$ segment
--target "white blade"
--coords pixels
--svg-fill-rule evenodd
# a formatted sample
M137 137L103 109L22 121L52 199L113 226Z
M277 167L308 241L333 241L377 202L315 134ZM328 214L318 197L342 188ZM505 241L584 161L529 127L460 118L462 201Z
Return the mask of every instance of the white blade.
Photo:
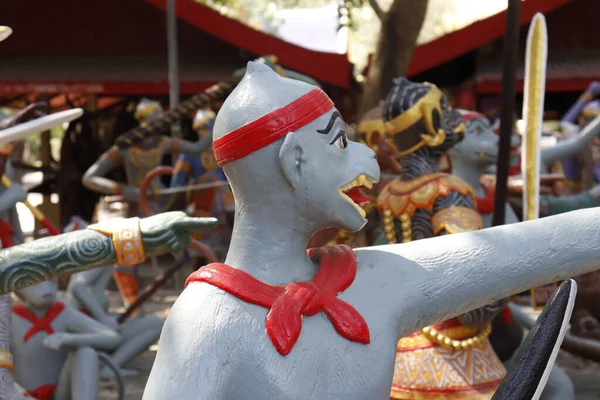
M4 40L9 37L12 33L13 32L11 28L7 26L0 26L0 42Z
M0 131L0 143L7 143L20 140L32 135L38 133L48 130L58 125L75 120L83 115L83 110L80 108L73 109L55 113L26 122Z
M543 14L537 13L532 20L528 34L526 55L524 96L523 101L523 119L525 123L523 141L522 167L524 180L523 195L523 220L539 219L539 183L541 159L540 144L542 136L542 130L545 90L547 55L547 28Z

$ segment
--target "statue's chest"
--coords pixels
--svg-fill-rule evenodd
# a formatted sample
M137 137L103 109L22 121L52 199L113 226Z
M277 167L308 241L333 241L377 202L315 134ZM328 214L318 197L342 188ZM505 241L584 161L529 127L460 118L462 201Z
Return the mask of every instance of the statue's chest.
M445 173L426 174L410 181L404 181L399 178L395 178L383 187L378 195L377 206L381 213L386 239L390 243L406 242L436 236L439 232L438 227L444 226L444 221L438 221L448 216L439 215L439 210L454 206L453 193L475 196L471 187L465 182L459 178ZM464 214L463 219L471 217Z
M128 182L136 186L139 186L144 178L150 170L161 164L166 151L165 144L166 140L162 140L151 147L141 147L135 146L128 148L123 157L125 170Z
M11 327L11 351L13 355L14 371L16 378L27 390L49 382L57 382L63 365L67 356L67 352L63 350L56 351L48 349L44 344L44 340L50 335L47 331L42 330L24 340L25 337L31 330L34 325L30 322L13 313ZM60 315L49 324L54 333L66 331L66 316Z
M256 376L256 393L268 393L273 396L257 397L256 399L284 399L296 400L315 399L380 400L388 399L393 374L397 334L393 332L392 326L385 326L369 318L369 327L376 335L371 343L366 345L349 341L341 337L323 315L304 318L302 333L292 351L285 358L279 355L264 333L264 328L255 330L251 341L247 346L259 350L255 353L256 365L262 365L263 373ZM257 318L265 318L263 313Z

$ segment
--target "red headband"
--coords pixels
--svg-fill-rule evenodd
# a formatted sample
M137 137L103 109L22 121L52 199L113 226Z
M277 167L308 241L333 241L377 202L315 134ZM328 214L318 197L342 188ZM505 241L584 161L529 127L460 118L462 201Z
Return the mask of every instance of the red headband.
M463 114L462 115L463 120L467 121L472 119L479 118L486 118L484 115L477 112L472 112L470 111Z
M216 161L220 167L244 157L286 136L289 132L294 131L318 118L333 108L334 104L322 90L316 88L287 105L271 112L239 128L220 138L213 141L213 149Z

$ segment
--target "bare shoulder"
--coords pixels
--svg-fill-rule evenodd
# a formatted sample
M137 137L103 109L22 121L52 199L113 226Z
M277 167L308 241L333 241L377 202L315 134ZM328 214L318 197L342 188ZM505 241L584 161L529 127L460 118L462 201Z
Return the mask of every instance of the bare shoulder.
M235 373L239 365L238 361L248 357L246 351L252 347L248 337L244 333L244 326L247 318L235 298L212 286L204 283L192 283L182 293L172 308L163 328L159 343L159 350L144 393L144 400L171 398L201 399L226 397L230 390ZM188 387L182 386L182 382L188 382ZM183 381L182 376L189 377Z

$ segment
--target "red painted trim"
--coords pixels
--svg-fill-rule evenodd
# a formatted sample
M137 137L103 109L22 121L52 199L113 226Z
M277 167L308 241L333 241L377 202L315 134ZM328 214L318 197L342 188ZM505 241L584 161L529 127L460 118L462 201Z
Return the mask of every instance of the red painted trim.
M600 76L595 77L583 78L548 78L546 84L546 92L579 92L584 91L589 87L590 82L600 80ZM476 90L477 94L497 94L502 92L502 82L499 80L486 80L484 81L480 81L476 83ZM517 81L517 92L523 92L523 80L522 78Z
M446 35L434 41L418 46L415 50L407 75L409 77L440 65L476 49L490 42L503 36L506 22L506 10L485 19L474 23L464 28ZM526 0L522 2L520 23L522 27L529 24L536 12L547 13L575 0Z
M69 93L101 94L122 95L167 95L169 92L169 86L168 82L64 82L57 81L31 82L4 82L0 81L0 96L5 95L25 94L34 93L46 94ZM201 81L199 82L182 82L180 85L180 93L186 95L191 95L199 93L219 82L215 81Z
M180 0L177 4L177 16L182 20L224 41L249 52L260 56L273 54L277 56L279 64L292 70L309 76L317 80L345 88L349 88L352 71L352 65L348 60L347 54L328 53L311 50L295 45L260 31L254 29L240 22L225 16L193 0ZM146 2L165 11L166 7L166 0L143 0Z

